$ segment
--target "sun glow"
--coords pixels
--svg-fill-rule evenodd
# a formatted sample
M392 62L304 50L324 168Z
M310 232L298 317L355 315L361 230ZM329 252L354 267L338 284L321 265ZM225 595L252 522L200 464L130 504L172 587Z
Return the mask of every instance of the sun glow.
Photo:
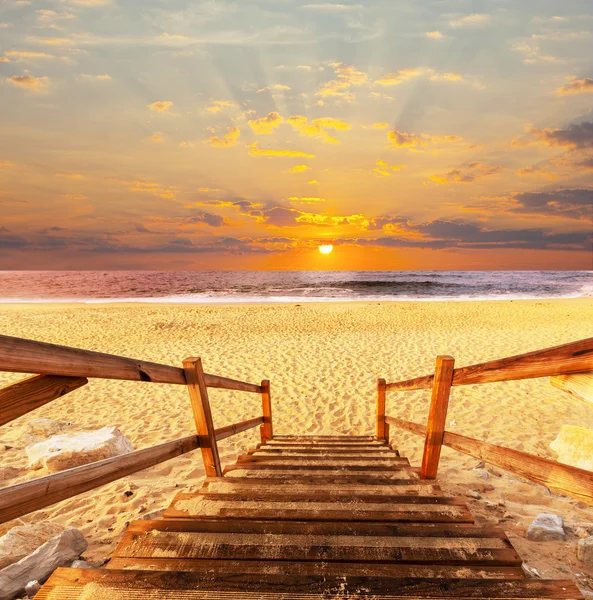
M320 253L325 255L330 254L333 250L333 245L329 244L325 244L327 245L320 245L318 249Z

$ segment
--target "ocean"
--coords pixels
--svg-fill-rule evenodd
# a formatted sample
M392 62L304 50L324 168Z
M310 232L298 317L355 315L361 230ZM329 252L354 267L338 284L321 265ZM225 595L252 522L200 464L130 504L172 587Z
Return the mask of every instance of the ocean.
M176 303L245 303L357 301L456 300L492 300L593 297L593 271L4 271L0 273L0 302L153 302Z

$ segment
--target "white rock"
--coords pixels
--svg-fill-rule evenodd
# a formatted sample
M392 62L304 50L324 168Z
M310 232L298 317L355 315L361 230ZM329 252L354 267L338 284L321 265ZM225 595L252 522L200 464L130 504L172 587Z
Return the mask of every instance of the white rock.
M31 581L25 586L24 590L28 597L34 597L37 592L41 589L41 584L36 580L32 581Z
M564 525L563 518L559 515L548 513L542 513L537 515L529 526L526 538L532 541L541 541L564 540L566 536L564 529Z
M68 564L86 550L87 543L81 532L74 528L69 527L43 544L30 554L18 561L0 570L0 600L11 600L25 588L30 581L44 581L57 568Z
M69 428L72 424L45 418L36 418L30 420L27 424L24 432L20 440L23 445L27 446L47 439L52 436L63 432Z
M46 441L34 444L26 448L30 468L37 469L46 467L51 473L128 453L133 451L133 447L127 438L115 427L105 427L98 430L53 436Z
M578 541L577 548L577 558L586 565L593 565L593 537L587 537Z
M550 448L557 453L559 462L587 470L593 471L593 431L582 427L575 426L563 425L558 435L554 441L550 443Z
M60 524L51 522L41 522L43 523L32 524L12 527L7 533L0 538L0 569L17 562L54 537L64 531L65 528Z

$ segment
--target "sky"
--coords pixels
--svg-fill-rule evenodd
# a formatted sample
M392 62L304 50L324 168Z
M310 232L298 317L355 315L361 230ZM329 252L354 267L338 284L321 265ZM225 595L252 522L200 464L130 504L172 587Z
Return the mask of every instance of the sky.
M0 4L0 269L593 269L593 7L590 0L367 0L331 2L292 0L3 0ZM334 252L321 254L317 247L330 244Z

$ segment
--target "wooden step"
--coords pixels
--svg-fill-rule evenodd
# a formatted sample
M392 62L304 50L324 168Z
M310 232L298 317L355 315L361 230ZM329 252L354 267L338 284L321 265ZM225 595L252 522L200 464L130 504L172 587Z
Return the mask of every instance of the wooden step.
M313 435L274 435L271 441L275 442L290 441L323 441L327 442L332 441L336 441L346 443L371 442L377 442L377 438L374 436L361 436L339 435L329 435L325 436Z
M425 565L407 565L388 563L328 562L264 561L221 559L217 560L115 557L107 565L107 569L151 570L164 571L187 571L235 575L255 574L278 575L288 573L304 575L343 577L352 576L418 578L480 578L503 579L524 579L525 575L521 567L475 566Z
M473 522L473 518L469 512L464 500L456 498L411 496L402 498L400 502L383 503L341 502L320 502L254 501L205 500L198 495L180 493L164 513L164 518L228 518L277 520L346 520L392 522Z
M329 486L333 485L337 487L349 485L379 487L385 487L403 485L436 485L435 481L419 479L416 472L408 470L391 475L382 473L378 476L367 476L344 472L333 474L328 472L305 474L290 472L286 474L276 471L262 474L254 470L247 471L241 475L238 470L225 471L224 482L240 482L245 485L261 485L265 486L290 485L312 485L317 486L326 484Z
M246 453L249 455L260 455L264 456L269 455L294 456L313 456L324 455L340 457L345 456L365 457L368 456L388 456L386 457L396 456L396 452L387 447L367 448L318 448L314 447L288 448L262 446L251 449Z
M394 455L388 457L378 456L359 457L349 456L342 456L338 457L321 455L317 456L306 457L275 455L266 456L252 455L241 455L236 462L238 464L243 464L247 463L265 465L273 464L279 464L289 467L316 466L320 465L338 467L360 467L364 468L369 467L384 466L388 467L393 466L409 465L408 459L404 457L397 457Z
M249 462L244 462L233 465L229 465L224 468L223 473L239 470L244 471L254 470L262 472L271 471L281 471L285 474L311 473L310 474L325 472L338 474L348 472L356 473L365 476L387 475L399 472L413 472L414 470L406 464L402 463L391 465L356 465L346 464L342 465L328 464L289 464Z
M94 569L61 569L56 570L36 596L36 600L119 600L125 598L151 600L193 600L231 598L235 600L289 599L366 598L382 599L409 598L428 600L477 598L508 599L534 599L554 598L560 600L582 600L582 595L571 581L521 580L414 578L374 577L330 577L326 575L284 575L248 574L220 575L196 572L142 571Z

